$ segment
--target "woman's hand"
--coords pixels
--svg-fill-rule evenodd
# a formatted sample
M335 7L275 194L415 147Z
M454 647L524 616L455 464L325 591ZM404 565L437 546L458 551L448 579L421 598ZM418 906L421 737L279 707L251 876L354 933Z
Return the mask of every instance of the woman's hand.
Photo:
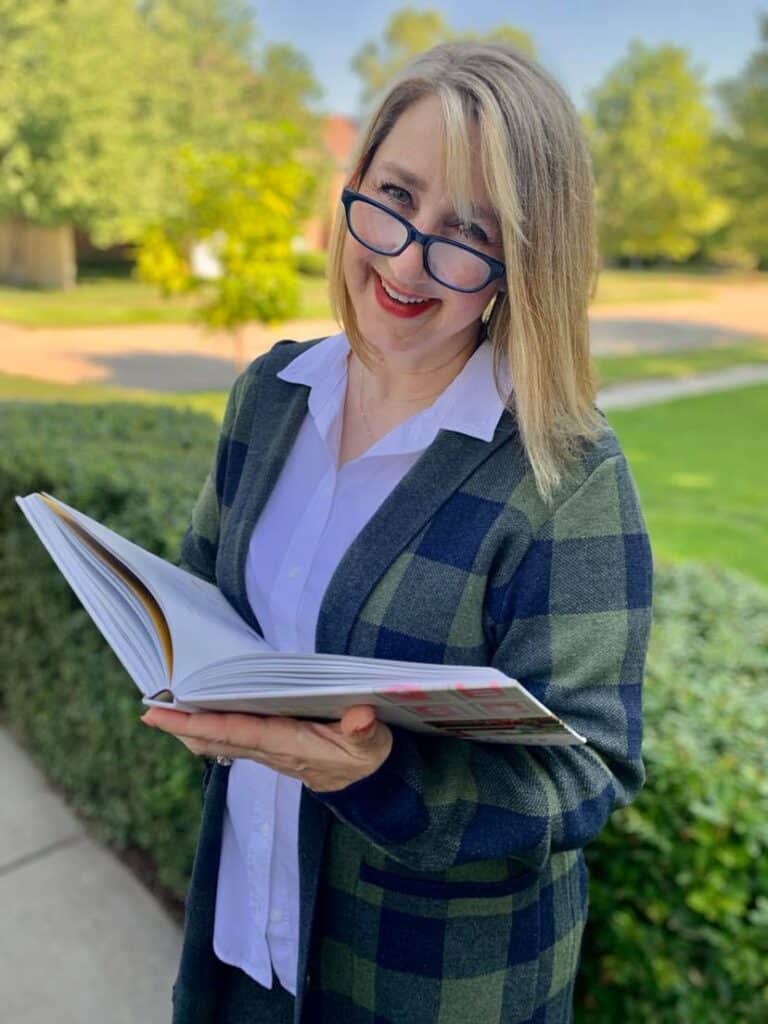
M211 758L221 755L231 758L247 758L266 765L283 774L299 779L314 791L321 792L341 789L373 773L386 759L391 749L392 735L388 726L378 721L371 706L360 705L348 708L340 722L326 724L285 717L261 717L250 714L219 712L189 713L152 706L141 719L143 723L176 736L193 753Z

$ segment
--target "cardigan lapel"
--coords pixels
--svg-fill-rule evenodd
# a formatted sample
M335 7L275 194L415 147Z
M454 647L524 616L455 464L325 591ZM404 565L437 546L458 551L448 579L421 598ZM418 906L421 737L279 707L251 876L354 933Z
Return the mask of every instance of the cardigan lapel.
M309 387L282 381L273 374L258 385L253 400L257 410L253 420L245 462L222 545L223 551L222 563L232 567L233 576L229 581L236 609L251 627L260 630L247 597L245 575L248 550L253 529L276 483L285 460L290 452L307 411Z
M331 811L307 788L303 786L300 805L299 852L299 925L297 971L297 985L295 1022L300 1021L303 1001L309 980L309 971L312 937L312 924L314 919L322 860L325 848L326 835L331 817Z
M319 613L316 637L316 651L327 653L349 653L349 640L355 620L372 589L410 541L477 467L518 432L513 416L504 411L492 441L488 442L444 429L394 489L354 540L339 564L326 590Z

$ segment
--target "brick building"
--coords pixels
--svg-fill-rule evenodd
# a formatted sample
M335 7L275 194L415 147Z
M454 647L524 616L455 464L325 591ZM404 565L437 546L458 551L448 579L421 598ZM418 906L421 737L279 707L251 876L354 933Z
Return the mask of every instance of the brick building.
M333 164L329 185L326 207L306 223L301 236L304 248L310 251L327 250L332 226L345 178L350 169L350 162L360 124L355 119L342 115L328 115L324 122L324 142Z

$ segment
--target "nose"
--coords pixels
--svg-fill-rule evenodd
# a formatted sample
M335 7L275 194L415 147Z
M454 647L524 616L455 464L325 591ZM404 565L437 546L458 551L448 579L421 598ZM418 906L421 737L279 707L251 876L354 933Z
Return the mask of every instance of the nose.
M435 285L427 273L424 266L424 254L422 245L414 239L398 256L388 256L390 273L393 284L400 284L404 289L418 291L426 289L430 284Z

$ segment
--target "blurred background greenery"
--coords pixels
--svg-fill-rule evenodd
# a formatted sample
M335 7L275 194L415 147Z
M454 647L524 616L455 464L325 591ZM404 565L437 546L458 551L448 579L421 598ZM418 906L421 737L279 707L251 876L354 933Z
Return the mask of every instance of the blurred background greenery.
M405 60L443 40L470 36L506 39L537 56L536 34L503 20L482 32L459 30L439 4L392 9L383 29L347 55L359 88L358 114L317 112L323 89L312 67L324 53L304 53L289 42L260 42L258 16L245 0L0 0L0 556L0 639L3 651L2 715L105 841L135 864L138 851L144 879L171 900L180 898L189 869L198 804L197 762L176 745L140 733L132 687L12 505L13 494L47 489L170 559L211 456L225 397L223 389L179 390L166 377L141 388L15 369L18 353L45 333L49 352L71 345L79 330L96 330L105 352L120 352L124 327L144 334L203 323L229 333L235 364L246 360L245 329L290 321L299 338L333 330L324 279L328 234L352 148L375 97ZM595 166L603 270L593 308L595 325L640 324L658 343L596 346L596 365L604 389L644 381L694 380L740 367L758 372L750 386L609 413L629 457L643 501L660 573L648 682L647 788L589 851L594 907L584 953L578 1011L581 1021L706 1023L768 1020L768 718L768 476L765 472L768 384L758 382L768 356L768 11L754 16L754 36L738 69L710 86L685 46L633 39L588 92L581 111ZM681 323L718 325L719 333L682 346L672 342Z

